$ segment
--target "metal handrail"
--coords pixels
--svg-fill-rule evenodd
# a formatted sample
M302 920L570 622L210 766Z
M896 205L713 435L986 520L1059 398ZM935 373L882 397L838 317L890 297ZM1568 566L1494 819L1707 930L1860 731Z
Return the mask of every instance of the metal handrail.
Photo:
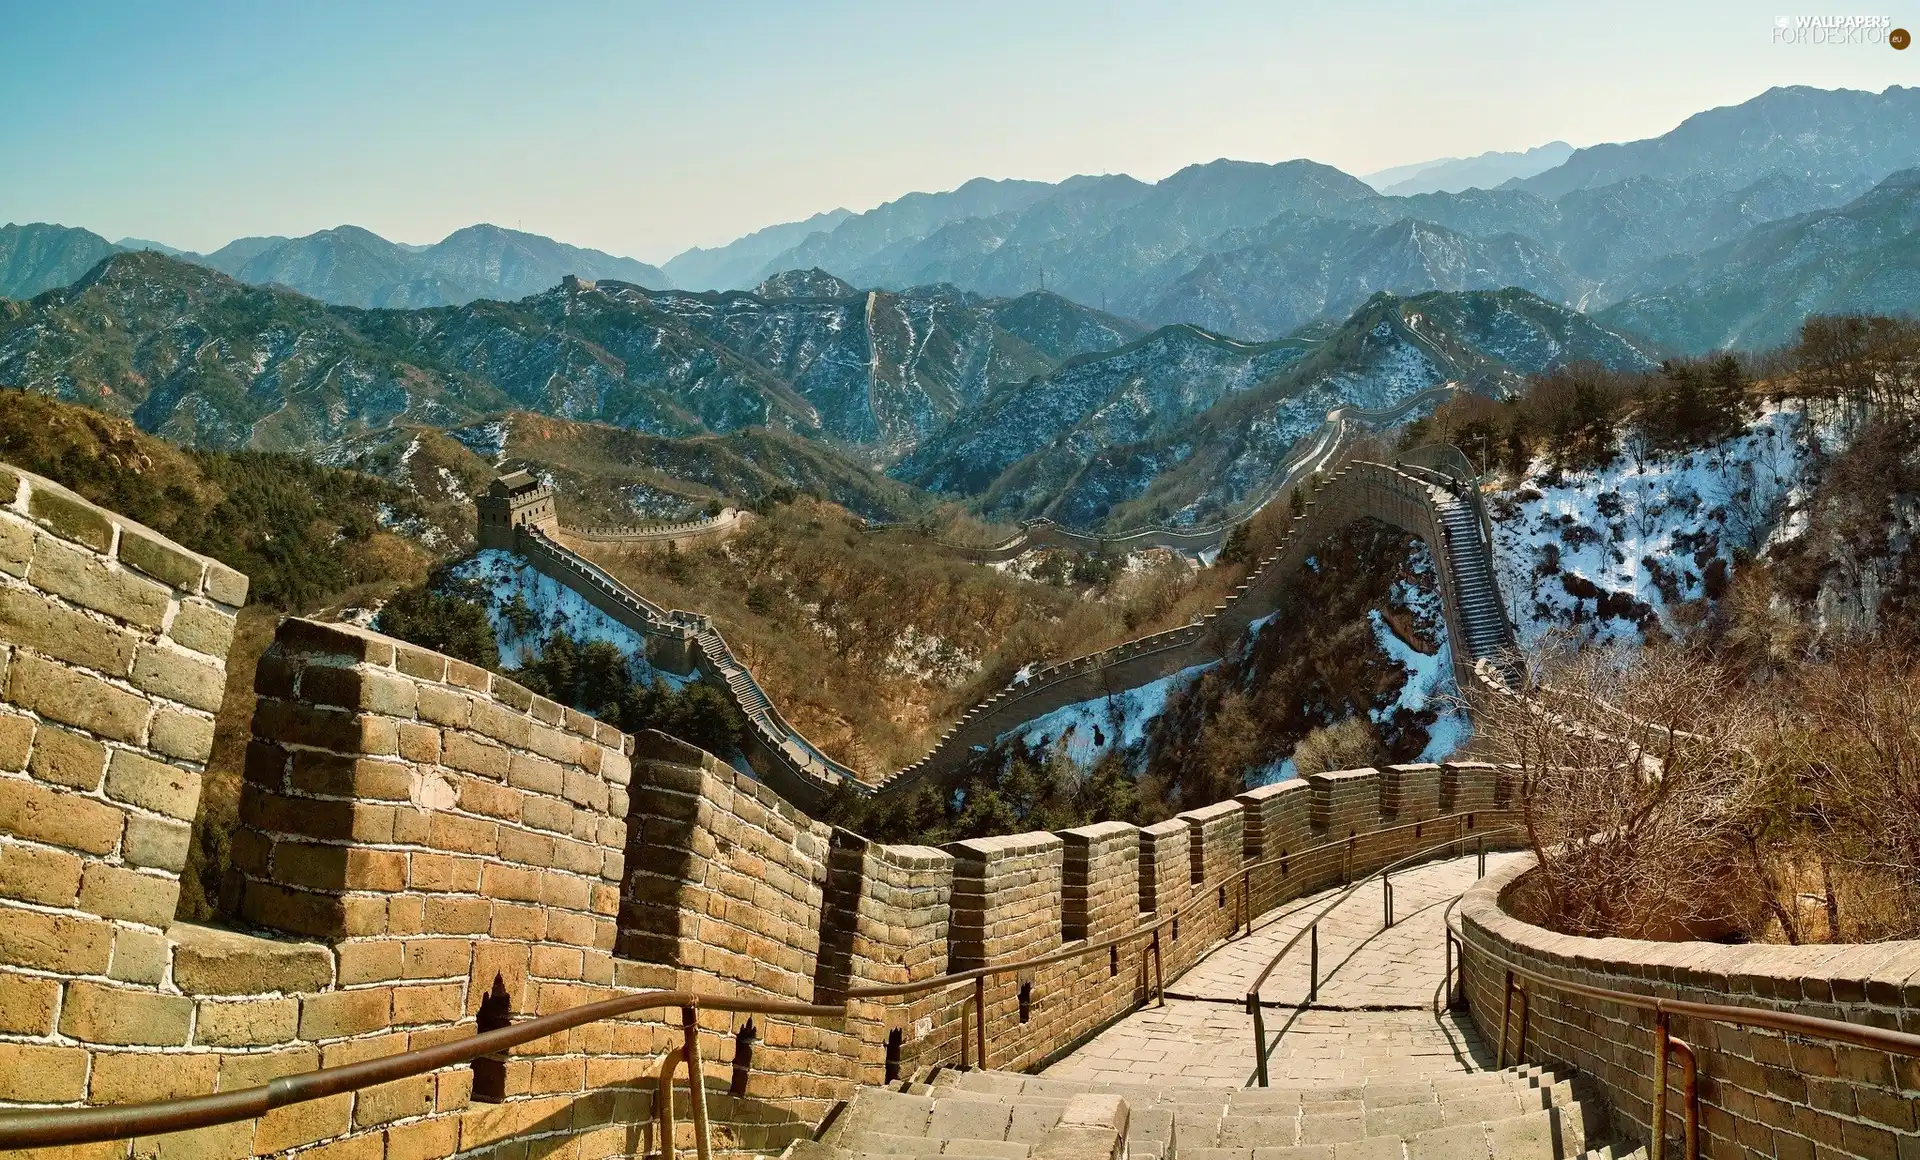
M651 1009L680 1008L687 1044L669 1055L662 1068L661 1084L664 1091L676 1062L689 1062L689 1087L698 1090L697 1012L703 1009L755 1014L834 1017L844 1014L843 1007L717 996L677 991L649 991L583 1005L437 1045L373 1059L276 1078L266 1084L206 1095L105 1107L32 1110L0 1114L0 1150L87 1143L188 1130L251 1119L277 1108L385 1083L468 1062L589 1023ZM701 1158L706 1157L704 1092L690 1096ZM671 1100L661 1104L665 1129L671 1130ZM672 1155L671 1138L662 1137L662 1155Z
M681 1008L687 1036L695 1034L689 1013L705 1010L801 1017L842 1018L848 1015L847 1003L809 1004L676 991L648 991L583 1005L426 1048L274 1079L266 1085L207 1095L113 1106L0 1112L0 1150L85 1143L187 1130L255 1118L273 1109L396 1080L463 1063L589 1023L649 1009ZM846 1000L905 997L974 982L973 1027L962 1029L962 1064L966 1066L967 1030L972 1030L975 1066L986 1067L985 983L988 978L1068 961L1141 939L1142 972L1150 959L1154 976L1148 995L1165 1004L1161 931L1209 898L1202 890L1166 914L1120 934L1009 963L990 964L917 982L853 987L843 992ZM1353 850L1354 838L1325 843L1241 868L1241 892L1232 929L1252 930L1248 885L1251 872L1339 849ZM690 1082L698 1078L698 1045L690 1040L662 1060L662 1090L679 1064L691 1059ZM1476 811L1465 811L1369 832L1370 837L1472 816ZM705 1099L691 1098L698 1148L706 1148ZM664 1132L671 1133L672 1111L669 1099L657 1110Z
M1516 832L1516 827L1504 826L1489 830L1466 833L1411 853L1351 884L1275 953L1255 978L1245 995L1245 1005L1254 1025L1256 1073L1259 1087L1269 1086L1263 1014L1259 998L1259 990L1284 957L1306 937L1310 942L1309 990L1304 1005L1310 1005L1317 997L1319 947L1318 924L1363 887L1376 878L1381 879L1386 910L1385 927L1392 927L1392 912L1390 875L1393 871L1423 860L1475 838L1480 842L1478 873L1484 875L1487 838L1494 835L1509 835Z
M1497 1062L1505 1067L1509 1031L1516 1005L1520 1016L1514 1054L1515 1064L1523 1063L1531 1005L1525 983L1587 999L1652 1012L1657 1074L1653 1083L1651 1160L1664 1160L1667 1104L1667 1062L1677 1056L1681 1062L1685 1160L1697 1160L1699 1153L1698 1065L1697 1049L1670 1034L1670 1017L1677 1016L1742 1027L1759 1028L1840 1043L1920 1059L1920 1034L1785 1011L1674 999L1618 990L1556 978L1518 964L1489 949L1474 948L1505 971L1506 992ZM1449 965L1445 987L1450 1006L1465 1003L1467 938L1449 924L1446 928ZM1457 993L1452 984L1453 962L1459 963L1460 986Z

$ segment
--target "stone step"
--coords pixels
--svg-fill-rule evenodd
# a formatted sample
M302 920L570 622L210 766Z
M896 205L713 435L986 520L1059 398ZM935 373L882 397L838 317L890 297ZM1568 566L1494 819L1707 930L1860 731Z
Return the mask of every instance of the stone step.
M923 1086L925 1093L863 1087L823 1131L817 1144L828 1151L789 1148L787 1155L818 1160L894 1156L949 1156L991 1160L1024 1160L1038 1150L1087 1145L1110 1154L1120 1145L1127 1124L1128 1104L1117 1096L1083 1093L1056 1099L1004 1090L969 1091L939 1078Z

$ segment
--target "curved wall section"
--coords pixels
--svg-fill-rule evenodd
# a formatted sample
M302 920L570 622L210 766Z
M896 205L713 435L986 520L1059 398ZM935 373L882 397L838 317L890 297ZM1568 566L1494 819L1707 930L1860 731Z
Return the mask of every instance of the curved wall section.
M1766 1008L1920 1033L1920 941L1834 946L1725 945L1564 936L1521 921L1503 910L1501 897L1533 863L1528 859L1489 875L1465 895L1457 911L1465 943L1465 989L1473 1018L1489 1045L1499 1042L1505 999L1505 960L1554 978L1610 989L1697 1002ZM1671 1031L1697 1049L1703 1156L1906 1157L1920 1139L1915 1107L1920 1098L1920 1061L1836 1043L1674 1016ZM1530 999L1529 1058L1565 1062L1593 1079L1604 1091L1620 1130L1645 1141L1651 1135L1652 1014L1534 987ZM1677 1077L1667 1138L1676 1140L1680 1131Z

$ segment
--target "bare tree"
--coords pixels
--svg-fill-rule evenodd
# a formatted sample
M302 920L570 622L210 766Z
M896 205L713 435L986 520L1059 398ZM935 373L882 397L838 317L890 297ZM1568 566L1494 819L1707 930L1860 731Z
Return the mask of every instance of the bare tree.
M1551 647L1525 658L1527 694L1488 694L1480 706L1479 745L1492 759L1515 767L1517 801L1527 841L1540 863L1515 902L1533 918L1566 932L1592 936L1665 937L1708 936L1745 928L1766 894L1749 847L1754 793L1748 742L1756 720L1742 705L1743 698L1717 670L1667 648L1591 647L1575 650Z

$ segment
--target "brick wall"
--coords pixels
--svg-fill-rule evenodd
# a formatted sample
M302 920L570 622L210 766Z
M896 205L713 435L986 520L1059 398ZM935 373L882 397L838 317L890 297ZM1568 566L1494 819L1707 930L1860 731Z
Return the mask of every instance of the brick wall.
M1708 1003L1770 1008L1920 1033L1920 942L1804 947L1644 942L1559 935L1517 920L1503 910L1500 897L1531 867L1531 859L1491 874L1466 894L1457 910L1466 941L1465 978L1472 1016L1490 1045L1499 1042L1506 960L1555 978L1616 990ZM1671 1032L1695 1047L1700 1065L1701 1153L1707 1157L1906 1158L1920 1145L1920 1061L1807 1038L1675 1016ZM1600 1086L1612 1110L1616 1130L1643 1141L1651 1136L1651 1014L1533 987L1527 1059L1568 1062ZM1667 1134L1677 1147L1681 1108L1676 1067Z
M221 894L230 929L172 922L173 899L242 579L36 481L20 479L0 517L0 634L8 675L1 712L0 849L0 1104L116 1103L225 1090L471 1034L482 999L498 985L517 1019L653 986L826 1002L858 983L898 983L1121 934L1194 900L1179 937L1162 940L1169 982L1226 932L1246 858L1311 845L1307 786L1269 788L1144 829L1118 824L956 843L945 850L876 844L830 830L722 762L656 733L630 738L495 675L363 630L288 619L262 663L232 872ZM280 1109L256 1121L88 1151L95 1156L243 1156L273 1152L416 1160L501 1148L598 1156L651 1150L652 1077L679 1036L677 1011L611 1021L524 1046L506 1059L506 1103L473 1104L470 1067ZM726 1094L748 1020L710 1009L698 1017L718 1148L778 1150L860 1082L879 1081L896 1031L902 1072L957 1060L967 988L905 1000L854 1000L846 1019L756 1019L746 1095ZM1140 941L989 983L989 1062L1017 1069L1056 1055L1146 997L1149 974ZM1293 898L1327 877L1308 853L1256 900ZM1438 771L1459 801L1494 800L1493 770ZM1356 873L1408 846L1411 830L1352 843ZM1380 778L1370 773L1350 780L1358 802L1370 791L1376 829ZM84 690L72 703L47 696L47 688Z

